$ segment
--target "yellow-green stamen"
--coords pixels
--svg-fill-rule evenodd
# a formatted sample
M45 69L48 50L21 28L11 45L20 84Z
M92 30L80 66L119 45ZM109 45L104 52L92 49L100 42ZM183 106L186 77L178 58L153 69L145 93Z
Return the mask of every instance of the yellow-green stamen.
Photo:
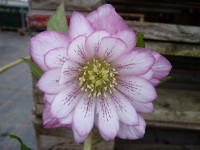
M79 83L81 87L81 91L82 90L89 93L89 98L90 96L97 97L101 95L102 95L106 97L106 93L109 91L111 93L115 90L116 80L115 75L116 77L117 72L116 71L110 64L105 61L97 60L98 59L94 59L89 61L88 61L85 66L81 69L80 70Z

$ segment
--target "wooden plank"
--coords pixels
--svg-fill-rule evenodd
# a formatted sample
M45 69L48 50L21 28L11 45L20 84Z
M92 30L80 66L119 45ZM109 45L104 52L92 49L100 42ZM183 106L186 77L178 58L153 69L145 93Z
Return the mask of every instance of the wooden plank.
M65 2L65 9L68 10L75 11L73 10L85 11L89 11L93 10L102 4L102 0L86 0L88 1L80 0L74 0L72 1L67 0L63 1ZM50 10L54 10L61 4L62 0L50 0L52 1L46 0L31 0L30 3L30 9L35 9Z
M200 27L185 26L181 25L176 25L160 23L149 23L147 22L143 23L131 21L127 21L127 22L129 26L130 27L137 32L140 32L144 34L145 39L155 40L171 42L182 42L187 43L200 44Z

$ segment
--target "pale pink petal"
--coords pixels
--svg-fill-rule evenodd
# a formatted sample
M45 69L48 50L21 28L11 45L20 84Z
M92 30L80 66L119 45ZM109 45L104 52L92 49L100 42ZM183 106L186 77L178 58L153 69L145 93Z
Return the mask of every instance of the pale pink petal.
M152 102L146 103L141 103L135 100L132 100L131 103L135 109L138 113L153 113L154 111L154 107Z
M106 37L102 38L99 48L98 55L100 58L105 59L109 61L112 61L120 56L124 53L125 53L126 49L126 45L123 41L118 38L109 37Z
M61 118L59 118L60 123L63 125L65 125L72 124L73 118L73 112L69 113L69 115L65 117Z
M117 14L115 10L112 6L113 5L106 4L100 7L95 11L94 11L89 14L88 14L86 18L90 21L95 30L105 30L110 33L113 34L115 34L122 30L128 29L128 27L126 23L122 18L122 17Z
M153 101L157 96L156 90L155 89L153 85L146 80L140 77L136 76L131 76L124 78L126 77L120 78L118 80L118 85L116 86L119 91L120 91L132 100L135 100L139 102L143 102L145 103Z
M108 98L106 99L103 97L101 97L97 99L97 107L100 107L96 109L100 111L97 111L98 117L94 119L97 119L97 122L100 134L105 137L108 137L104 140L113 140L115 137L118 131L119 127L119 119L115 108L113 103L111 102L113 101Z
M64 88L66 87L63 85L59 85L59 80L60 76L61 68L56 68L51 70L50 70L44 73L40 79L37 84L37 87L43 92L49 94L56 94Z
M49 103L50 105L52 103L55 96L55 95L45 93L44 96L45 101Z
M119 74L120 75L126 76L135 75L140 75L145 73L149 71L151 68L153 64L155 59L154 58L151 54L146 53L138 51L132 51L129 53L127 53L118 59L116 59L113 63L115 68Z
M61 48L58 48L48 51L44 56L45 63L48 68L51 69L55 68L62 67L62 66L66 60L67 58L67 54L66 56L67 50L66 48L59 47Z
M93 33L87 38L86 43L86 48L87 54L89 57L90 58L95 57L93 56L97 56L99 50L99 46L101 42L101 40L104 36L105 37L109 36L109 33L105 32L107 31L102 30L98 31L97 31Z
M96 98L90 97L89 98L87 94L84 94L81 98L81 99L75 108L74 112L73 121L73 125L75 129L81 137L82 136L89 134L92 128L93 128L94 120L94 116L95 104Z
M79 36L73 40L70 44L68 48L68 55L71 60L81 63L84 63L87 58L86 53L85 46L86 36Z
M124 139L135 140L143 137L145 133L146 124L144 120L140 115L139 118L139 125L137 126L132 126L126 125L122 123L120 123L120 128L117 135L119 138Z
M160 80L156 79L150 79L149 81L152 85L157 86L160 82Z
M44 104L43 117L43 124L44 128L56 128L61 127L61 123L60 125L59 120L53 117L50 110L51 106L50 104L46 103Z
M112 36L115 37L119 38L126 43L127 49L129 51L131 50L135 47L136 43L136 39L137 41L135 32L129 29L128 30L124 30L119 32L115 35Z
M42 70L48 70L47 66L45 65L44 58L44 54L51 50L59 47L63 47L67 48L70 41L68 34L65 34L53 31L45 31L39 34L38 34L32 38L31 37L30 44L30 50L31 56L34 62L36 62Z
M153 76L154 72L151 70L153 69L150 70L144 74L143 74L139 76L145 79L150 80Z
M128 125L137 125L138 123L138 117L137 113L131 104L126 97L121 94L121 93L116 90L113 94L108 95L109 97L113 102L120 121Z
M72 127L73 132L74 136L74 138L77 144L79 144L85 141L88 135L80 136L74 128Z
M60 118L67 117L69 114L75 107L80 99L82 95L82 93L79 88L80 87L74 86L73 85L69 87L58 93L55 97L51 106L51 111L53 116L57 118Z
M70 60L66 60L63 66L62 65L60 80L59 79L59 84L61 84L66 83L70 81L75 77L77 77L79 72L78 70L80 67L81 66L77 63Z
M81 35L89 36L93 31L93 28L92 27L86 18L81 13L77 12L73 12L73 14L71 16L70 21L69 32L70 36L72 39L77 37Z

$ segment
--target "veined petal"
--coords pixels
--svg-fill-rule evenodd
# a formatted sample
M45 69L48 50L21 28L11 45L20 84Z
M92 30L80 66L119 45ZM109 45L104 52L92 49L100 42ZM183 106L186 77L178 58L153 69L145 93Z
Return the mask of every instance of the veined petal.
M69 113L69 115L65 117L61 118L59 118L60 123L64 125L67 125L72 124L73 118L73 112Z
M93 31L93 28L92 27L86 18L81 13L77 12L73 12L73 14L71 16L70 21L69 32L70 36L72 39L77 37L81 35L89 36Z
M120 128L117 135L119 138L124 139L135 140L143 137L145 132L146 124L144 120L140 115L139 118L139 125L137 126L132 126L126 125L122 123L120 123Z
M125 76L136 75L140 75L145 73L150 70L153 64L155 59L154 58L151 54L146 53L137 51L132 51L129 53L127 53L118 59L117 59L113 62L114 66L119 74Z
M120 56L124 53L125 53L126 49L126 45L123 41L118 38L109 37L106 37L102 38L99 48L98 55L100 58L105 59L109 61L112 61Z
M149 81L153 76L154 73L151 68L149 71L144 74L140 75L140 77L141 77L148 80Z
M88 97L88 95L84 94L79 102L76 107L74 111L73 122L75 130L77 131L80 136L88 135L93 127L94 123L94 117L95 103L96 99L92 97Z
M56 48L61 47L67 48L70 41L68 34L65 34L53 31L45 31L39 34L38 34L32 38L31 37L30 44L30 51L32 59L38 64L41 69L45 71L48 70L47 66L45 65L44 58L44 54L51 50Z
M74 128L72 127L73 132L75 141L77 141L75 142L79 144L85 141L88 135L80 136Z
M104 37L109 36L109 33L105 32L107 31L101 30L99 31L97 31L93 33L87 38L86 43L86 48L87 54L89 57L90 58L95 57L93 56L97 56L99 50L100 42L101 44L101 39Z
M55 96L55 95L45 93L44 96L45 101L49 103L50 105L52 103Z
M85 17L90 21L95 30L105 30L110 33L113 34L115 34L122 30L127 29L128 29L128 27L126 23L122 18L122 17L117 14L115 10L112 6L113 5L105 4L97 9L97 10L92 12Z
M62 66L66 60L67 58L67 54L66 56L67 50L66 48L59 47L61 48L57 48L49 51L44 55L45 60L44 58L46 66L50 69L61 67L62 67Z
M136 36L135 32L129 29L121 31L120 31L116 34L112 36L115 37L119 38L126 43L127 49L127 51L129 51L133 49L135 47L136 43Z
M146 80L140 77L136 76L130 76L132 77L127 77L119 78L118 82L117 89L127 96L132 100L138 101L139 102L143 102L145 103L153 101L157 96L157 95L156 91L153 85Z
M131 125L138 125L138 117L137 113L131 104L127 99L126 97L121 94L121 93L116 90L114 93L109 95L110 99L112 99L113 102L117 113L119 118L119 121L123 122L124 124Z
M68 55L71 60L81 63L84 63L87 57L86 54L85 46L86 36L79 36L73 40L70 44L68 48Z
M44 128L56 128L61 127L61 123L60 125L59 120L53 117L50 110L51 106L49 103L44 103L43 118L43 124Z
M37 84L37 87L43 92L49 94L56 94L63 89L64 89L65 86L63 85L59 85L59 81L61 69L60 68L56 68L51 70L50 70L44 73L40 79Z
M106 99L103 97L101 97L97 99L97 110L101 110L99 111L97 111L98 117L94 119L97 119L97 122L100 133L102 136L103 137L108 137L104 140L113 140L115 137L118 131L119 127L119 119L115 108L113 103L111 102L113 101L108 98Z
M79 64L70 60L66 60L63 66L62 65L60 80L59 79L59 84L61 84L66 83L70 81L74 78L78 76L79 71L78 70L80 66L79 65Z
M69 114L75 107L80 99L82 95L82 93L79 88L80 87L74 86L73 85L63 90L56 95L51 106L51 111L53 116L57 118L60 118L67 117Z

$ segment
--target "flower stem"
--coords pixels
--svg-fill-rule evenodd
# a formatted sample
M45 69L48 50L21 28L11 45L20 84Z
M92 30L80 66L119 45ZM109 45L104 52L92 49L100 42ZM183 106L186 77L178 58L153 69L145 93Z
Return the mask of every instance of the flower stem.
M92 150L92 140L93 134L93 130L91 130L91 131L84 143L84 147L83 150Z

